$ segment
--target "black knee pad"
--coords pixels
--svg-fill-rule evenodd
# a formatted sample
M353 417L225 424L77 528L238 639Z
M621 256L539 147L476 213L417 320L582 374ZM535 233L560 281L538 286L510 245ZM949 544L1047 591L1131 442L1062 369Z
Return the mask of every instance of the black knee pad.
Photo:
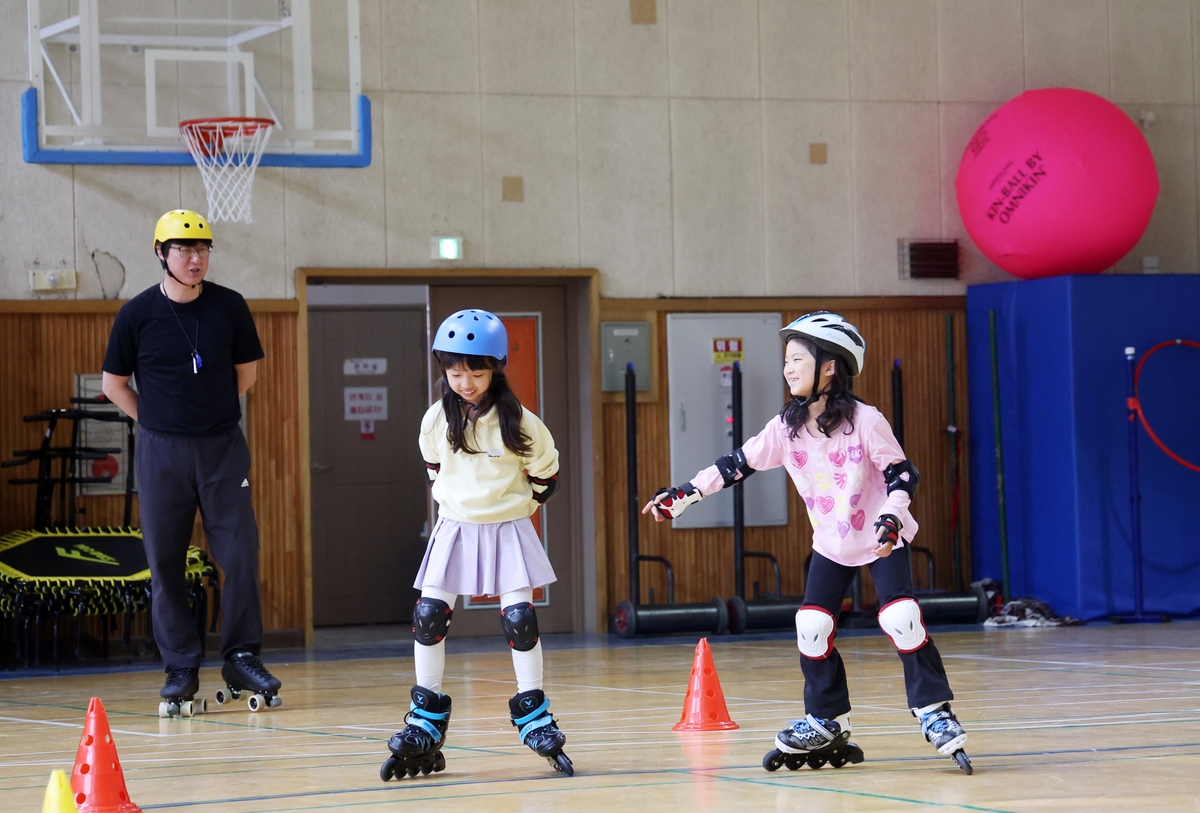
M417 600L413 614L413 632L415 640L422 645L431 646L441 642L446 636L452 617L452 610L446 602L439 599L422 596Z
M538 642L539 634L536 615L533 605L529 603L518 603L502 609L502 629L512 649L523 652L532 650Z

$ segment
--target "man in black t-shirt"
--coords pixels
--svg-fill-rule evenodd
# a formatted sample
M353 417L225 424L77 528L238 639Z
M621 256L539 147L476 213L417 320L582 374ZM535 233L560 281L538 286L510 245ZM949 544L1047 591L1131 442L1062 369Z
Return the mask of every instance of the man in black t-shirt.
M200 511L211 554L223 572L221 654L226 661L221 674L230 688L256 694L253 710L265 703L276 705L280 685L259 660L262 638L262 616L258 585L258 533L249 489L250 452L240 428L240 396L255 382L257 361L264 355L249 308L240 293L205 280L212 243L211 229L203 217L189 210L172 210L159 218L153 246L165 272L163 281L132 298L118 312L110 335L103 367L103 391L110 400L140 425L135 464L143 537L152 578L152 621L154 637L165 663L167 677L160 714L177 713L197 693L202 631L192 613L185 579L186 557L196 511Z

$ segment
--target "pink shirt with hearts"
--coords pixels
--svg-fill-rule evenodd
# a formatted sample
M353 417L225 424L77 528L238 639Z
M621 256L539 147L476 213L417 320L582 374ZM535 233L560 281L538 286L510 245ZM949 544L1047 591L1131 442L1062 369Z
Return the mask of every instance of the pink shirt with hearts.
M749 465L758 471L784 466L805 503L814 529L814 549L830 560L848 566L860 566L878 559L874 523L881 514L893 514L902 521L901 544L914 538L919 527L909 511L910 496L901 490L888 495L882 470L906 457L885 417L874 407L860 403L856 407L853 432L845 433L845 424L829 438L812 436L803 426L793 440L789 429L780 417L773 418L760 433L746 442L742 448ZM715 465L700 472L691 482L705 497L723 488L723 478Z

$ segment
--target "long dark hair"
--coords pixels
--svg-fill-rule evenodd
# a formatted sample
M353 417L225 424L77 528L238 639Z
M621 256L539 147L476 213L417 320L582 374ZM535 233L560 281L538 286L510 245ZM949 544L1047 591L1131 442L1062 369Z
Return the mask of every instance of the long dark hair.
M474 371L492 370L490 386L475 409L477 415L483 415L494 406L497 411L504 445L516 455L526 457L532 453L532 440L521 429L523 409L507 380L502 361L489 356L459 354L443 351L433 351L442 371L439 387L439 393L448 426L447 437L453 451L479 455L481 450L471 448L466 439L465 430L468 420L463 406L466 402L454 392L449 384L445 370L461 364Z
M815 358L815 369L819 371L826 361L832 358L835 362L833 375L825 391L826 397L824 412L817 418L818 429L828 438L845 422L844 434L853 433L854 425L853 421L857 403L865 403L852 392L853 376L849 375L846 365L843 359L820 348L812 342L802 337L793 335L787 340L799 342ZM782 409L780 415L790 430L789 438L795 439L807 420L809 406L804 404L804 399L793 398Z

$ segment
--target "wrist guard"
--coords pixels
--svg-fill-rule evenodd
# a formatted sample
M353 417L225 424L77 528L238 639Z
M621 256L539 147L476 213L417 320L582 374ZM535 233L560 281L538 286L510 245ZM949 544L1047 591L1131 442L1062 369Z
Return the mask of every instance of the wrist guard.
M545 504L557 491L559 487L557 472L548 478L538 478L531 475L526 475L532 487L532 498L540 505Z
M429 484L433 484L440 472L440 463L431 463L425 460L425 468Z
M688 506L702 500L703 496L689 481L683 485L660 489L656 492L654 509L662 518L673 519L681 515Z
M875 529L884 528L884 533L878 541L880 545L891 543L894 546L899 540L899 535L902 528L902 524L898 517L892 514L882 514L874 525Z

